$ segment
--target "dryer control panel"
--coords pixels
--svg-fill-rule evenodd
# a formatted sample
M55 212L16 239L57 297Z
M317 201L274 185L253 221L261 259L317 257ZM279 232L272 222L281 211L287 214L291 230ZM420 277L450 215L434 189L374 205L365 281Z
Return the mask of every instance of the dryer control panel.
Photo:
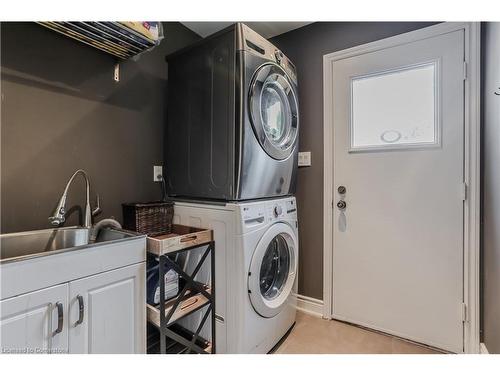
M236 23L237 39L237 50L243 50L258 56L263 57L281 66L289 76L292 81L297 85L297 73L296 68L292 62L285 56L283 52L263 37L242 23Z

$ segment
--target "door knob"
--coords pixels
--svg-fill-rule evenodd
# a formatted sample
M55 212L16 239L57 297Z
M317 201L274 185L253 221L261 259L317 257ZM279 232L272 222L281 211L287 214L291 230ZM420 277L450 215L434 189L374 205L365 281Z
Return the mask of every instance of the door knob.
M340 210L345 210L347 205L345 201L343 200L339 200L337 203L337 208Z

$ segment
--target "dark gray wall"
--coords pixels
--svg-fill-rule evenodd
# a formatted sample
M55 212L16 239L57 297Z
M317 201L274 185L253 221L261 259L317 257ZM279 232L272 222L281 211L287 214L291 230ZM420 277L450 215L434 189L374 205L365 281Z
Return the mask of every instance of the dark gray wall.
M500 22L483 24L483 37L482 41L483 61L483 171L483 258L482 264L483 274L483 340L490 353L500 354L500 151L499 147L500 137L500 96L494 94L500 92Z
M90 174L94 194L100 193L103 212L99 218L114 216L121 221L121 202L156 200L160 198L160 185L152 181L152 165L161 165L163 161L163 131L167 94L167 68L164 56L198 39L197 35L178 23L165 23L165 38L155 50L142 56L136 61L120 62L121 82L113 82L113 68L116 60L111 56L33 23L1 23L1 233L49 227L47 219L72 172L81 167ZM76 181L67 205L83 205L83 181ZM78 209L70 215L67 225L78 223Z
M298 70L300 110L300 151L312 151L312 167L299 168L297 193L299 216L300 257L299 272L299 293L311 297L322 299L323 281L323 93L323 55L358 45L381 39L428 26L433 23L419 22L328 22L324 23L315 23L273 38L272 42L284 52L295 64Z

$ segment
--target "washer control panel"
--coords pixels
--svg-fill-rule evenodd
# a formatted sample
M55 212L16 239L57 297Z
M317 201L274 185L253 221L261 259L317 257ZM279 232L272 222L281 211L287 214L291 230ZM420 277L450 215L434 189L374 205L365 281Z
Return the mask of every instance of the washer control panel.
M296 208L294 199L288 199L286 200L282 200L273 202L267 205L267 221L270 222L283 220L285 218L296 215Z
M243 221L248 225L263 223L265 220L266 213L265 211L265 207L260 205L255 205L257 206L247 206L243 208Z
M284 199L270 200L262 202L254 202L243 206L241 211L242 227L243 232L256 229L263 225L268 225L277 222L283 221L297 224L297 211L295 198L286 198Z
M292 214L292 212L295 216L297 211L296 204L296 203L295 199L289 199L291 200L287 200L285 204L286 208L287 215L288 214Z

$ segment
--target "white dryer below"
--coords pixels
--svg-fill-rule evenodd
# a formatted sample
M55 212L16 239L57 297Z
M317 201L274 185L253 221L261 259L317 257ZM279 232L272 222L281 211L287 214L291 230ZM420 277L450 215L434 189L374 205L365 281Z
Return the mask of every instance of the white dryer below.
M176 201L175 206L174 222L195 227L209 228L214 230L216 262L215 268L216 314L216 353L268 353L295 323L296 307L298 252L297 211L295 197L285 198L241 203L207 204ZM207 282L210 270L206 266L200 273L198 281ZM198 322L195 318L184 323L190 327Z

